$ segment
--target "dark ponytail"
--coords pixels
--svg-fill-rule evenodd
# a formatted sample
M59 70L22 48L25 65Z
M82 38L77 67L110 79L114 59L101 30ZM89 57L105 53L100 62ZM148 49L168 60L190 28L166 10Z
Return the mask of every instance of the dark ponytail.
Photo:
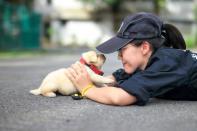
M170 24L163 24L163 26L162 30L164 30L162 33L162 34L165 38L166 39L163 45L165 45L165 46L174 48L179 49L186 49L186 46L185 41L180 31L174 26Z

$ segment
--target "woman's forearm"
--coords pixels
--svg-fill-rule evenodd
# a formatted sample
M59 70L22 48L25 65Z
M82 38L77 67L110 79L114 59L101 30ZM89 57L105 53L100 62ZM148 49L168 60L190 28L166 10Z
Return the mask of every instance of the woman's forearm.
M132 104L136 102L136 98L133 96L127 93L127 92L120 88L114 87L105 87L97 88L99 87L94 87L90 89L89 89L86 94L86 97L90 99L104 104L115 105L123 106Z

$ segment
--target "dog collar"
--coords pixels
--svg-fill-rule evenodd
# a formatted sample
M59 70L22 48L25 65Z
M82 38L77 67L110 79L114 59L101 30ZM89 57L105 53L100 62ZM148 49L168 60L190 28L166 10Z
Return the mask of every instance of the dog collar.
M80 63L87 65L92 71L99 75L103 75L104 74L103 71L99 70L96 66L92 64L88 64L85 60L84 58L80 58Z

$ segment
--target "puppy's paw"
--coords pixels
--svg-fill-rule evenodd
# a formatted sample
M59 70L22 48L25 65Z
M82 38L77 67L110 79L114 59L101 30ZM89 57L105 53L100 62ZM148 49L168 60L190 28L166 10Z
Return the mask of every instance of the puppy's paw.
M40 95L41 93L42 92L38 89L33 89L35 90L30 90L30 93L34 95Z
M56 97L56 94L52 92L50 92L42 94L43 96L50 97Z
M116 82L112 79L108 78L106 78L104 82L106 84L111 84Z

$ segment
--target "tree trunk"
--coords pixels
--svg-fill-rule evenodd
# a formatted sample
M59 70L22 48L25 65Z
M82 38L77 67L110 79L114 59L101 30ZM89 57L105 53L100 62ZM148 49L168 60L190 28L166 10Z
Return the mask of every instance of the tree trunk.
M153 0L154 12L155 14L159 15L160 11L160 5L159 0Z

